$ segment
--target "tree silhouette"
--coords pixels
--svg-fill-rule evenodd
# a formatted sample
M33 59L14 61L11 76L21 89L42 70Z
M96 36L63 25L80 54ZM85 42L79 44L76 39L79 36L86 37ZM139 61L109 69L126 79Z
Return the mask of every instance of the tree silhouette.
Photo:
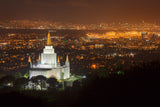
M30 81L33 83L32 86L33 90L34 89L38 86L38 81L36 77L32 77Z
M58 84L57 79L53 78L49 78L48 80L47 78L47 83L48 83L50 88L56 88L56 87Z
M36 77L36 78L38 82L39 86L40 85L42 91L42 88L46 88L46 82L47 78L41 75L37 76Z
M2 78L0 80L1 85L6 86L13 86L13 81L14 83L15 79L13 76L9 75L5 76Z
M100 67L98 68L92 72L92 78L98 78L96 77L101 78L105 78L109 77L109 70L108 70L104 67Z
M81 82L78 80L77 80L73 82L73 87L75 88L79 88L81 86Z
M116 64L115 69L114 67L115 72L119 71L123 71L123 69L124 69L121 61L118 61Z
M23 77L24 78L20 78L16 79L16 81L14 83L14 87L17 89L21 89L23 86L24 91L25 90L25 86L28 85L29 80Z
M15 72L14 76L17 80L17 78L21 78L22 77L22 73L20 72Z
M38 87L36 86L40 85L42 91L43 86L44 87L46 87L46 79L47 81L46 77L45 77L41 75L33 77L32 76L31 81L36 85L33 85L33 88Z

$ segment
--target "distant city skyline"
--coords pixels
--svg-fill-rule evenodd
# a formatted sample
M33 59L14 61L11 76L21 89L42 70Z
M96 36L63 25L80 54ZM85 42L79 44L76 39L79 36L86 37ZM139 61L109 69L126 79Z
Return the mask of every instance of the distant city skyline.
M142 22L140 21L144 20L147 22L155 22L159 23L160 21L160 13L159 15L160 6L159 8L160 1L156 0L13 0L1 0L0 4L0 8L1 20L26 19L40 19L52 21L66 22L82 24L100 23L103 22L108 23L116 21L119 22L124 22L135 23Z

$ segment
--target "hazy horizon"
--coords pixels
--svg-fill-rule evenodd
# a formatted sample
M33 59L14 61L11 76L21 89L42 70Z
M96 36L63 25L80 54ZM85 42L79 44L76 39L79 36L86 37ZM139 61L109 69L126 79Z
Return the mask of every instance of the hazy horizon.
M118 22L122 22L137 23L142 21L143 20L147 22L152 22L152 23L156 21L158 24L160 21L160 15L158 11L160 9L159 5L160 1L156 0L13 0L1 0L0 7L1 20L24 19L42 19L52 21L66 22L75 23L88 24L95 23L99 23L103 22L108 23L116 21Z

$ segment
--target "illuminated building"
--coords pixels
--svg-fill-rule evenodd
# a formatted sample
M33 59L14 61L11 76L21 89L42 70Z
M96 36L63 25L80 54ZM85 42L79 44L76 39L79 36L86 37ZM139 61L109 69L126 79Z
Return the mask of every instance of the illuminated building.
M70 65L68 55L66 56L66 60L65 65L61 66L59 59L59 56L58 58L58 62L57 59L57 55L54 51L54 49L52 45L50 37L50 33L48 33L47 42L47 44L43 50L43 54L42 52L40 57L39 55L38 61L39 60L37 65L32 65L31 63L31 59L29 56L29 60L31 68L30 67L29 74L29 78L31 78L35 76L41 75L47 77L45 78L49 78L53 77L57 79L58 80L62 79L66 79L70 77Z
M142 34L142 39L145 39L145 37L147 33L146 32L142 32L141 36Z
M92 64L91 67L92 69L96 69L97 68L96 64Z

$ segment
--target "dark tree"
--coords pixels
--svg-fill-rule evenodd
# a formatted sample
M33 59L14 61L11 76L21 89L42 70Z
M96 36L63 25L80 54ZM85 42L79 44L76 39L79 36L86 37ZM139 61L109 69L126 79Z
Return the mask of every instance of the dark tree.
M121 61L118 61L116 64L115 68L114 69L115 72L119 71L123 71L124 69L123 65Z
M24 91L27 84L28 85L29 80L23 77L24 78L20 78L16 79L16 81L14 83L14 87L17 89L21 89L23 86Z
M109 77L109 70L104 67L99 67L99 68L93 71L92 74L92 78L105 78Z
M22 73L20 72L16 72L14 75L15 78L18 79L16 78L21 78L22 77Z
M2 86L13 86L13 81L14 83L15 79L13 76L9 75L6 76L0 79L0 82Z
M38 85L38 81L36 77L32 77L30 81L33 83L32 86L33 90L34 88L35 90Z
M41 88L42 91L42 88L46 88L46 82L47 78L41 75L37 76L36 78Z
M48 83L50 88L56 88L56 87L58 84L57 79L53 78L49 78L48 80L47 78L47 83Z
M40 85L42 91L42 88L46 87L46 79L47 81L46 77L45 77L41 75L38 76L34 77L31 78L31 80L34 84L35 82L35 84L34 88L39 85Z

